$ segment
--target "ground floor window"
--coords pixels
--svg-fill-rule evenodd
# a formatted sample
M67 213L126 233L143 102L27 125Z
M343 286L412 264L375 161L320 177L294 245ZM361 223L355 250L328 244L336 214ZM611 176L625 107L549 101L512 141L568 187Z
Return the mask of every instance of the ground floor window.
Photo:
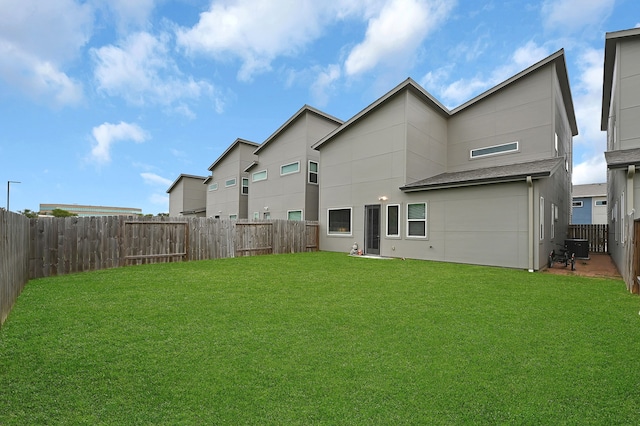
M399 223L400 219L400 206L396 204L394 205L387 205L386 224L386 233L387 237L400 237L400 227Z
M287 212L287 219L290 220L295 221L299 221L303 220L302 210L293 210Z
M426 237L427 225L427 207L426 203L409 203L407 206L407 237Z
M351 218L352 208L338 208L336 209L328 209L328 234L335 235L351 235Z

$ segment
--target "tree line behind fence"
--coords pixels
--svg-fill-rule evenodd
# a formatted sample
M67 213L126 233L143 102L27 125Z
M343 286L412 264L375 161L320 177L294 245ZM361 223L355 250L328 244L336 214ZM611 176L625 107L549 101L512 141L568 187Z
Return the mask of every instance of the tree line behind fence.
M162 217L146 218L124 217L78 217L29 219L21 215L0 210L0 324L4 321L17 297L28 280L56 275L104 269L138 264L224 258L230 257L301 252L318 250L318 222L277 220L261 221L236 221L208 218L172 218Z

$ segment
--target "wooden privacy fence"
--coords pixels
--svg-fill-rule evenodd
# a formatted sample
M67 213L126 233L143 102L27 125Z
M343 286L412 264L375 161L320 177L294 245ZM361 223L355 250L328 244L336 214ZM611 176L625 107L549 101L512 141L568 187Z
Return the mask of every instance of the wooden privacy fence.
M604 224L583 224L581 225L569 225L568 235L568 239L584 239L588 240L589 252L600 253L608 253L608 225Z
M22 215L13 213L0 209L0 325L4 323L15 302L28 280L29 250L29 219Z
M263 254L275 254L314 251L318 250L318 222L275 220L257 222L204 218L143 218L139 219L128 217L70 217L66 218L40 218L31 220L29 236L29 278L36 278L78 272L103 269L135 264L212 259Z

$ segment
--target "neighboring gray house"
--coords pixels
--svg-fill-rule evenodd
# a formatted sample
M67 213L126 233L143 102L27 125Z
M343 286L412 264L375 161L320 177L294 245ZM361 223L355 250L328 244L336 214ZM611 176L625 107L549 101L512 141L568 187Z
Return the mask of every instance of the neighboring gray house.
M169 193L169 217L187 216L204 217L206 208L206 194L203 182L207 177L185 174L181 174L172 184L166 192Z
M313 144L342 124L342 121L309 106L305 105L288 120L257 148L254 153L258 158L244 170L250 174L250 193L248 199L248 213L250 219L261 219L318 220L318 192L319 153L311 148Z
M607 183L599 183L595 184L573 185L572 202L572 224L607 224Z
M203 182L206 186L206 217L230 219L248 219L247 211L249 190L249 174L243 170L258 158L254 153L259 144L242 139L236 139L208 169L212 174Z
M631 291L638 292L638 275L640 275L640 253L633 249L640 229L638 219L640 215L640 178L636 174L640 166L640 28L605 34L605 49L601 129L607 132L607 150L605 154L608 170L609 248L612 257Z
M450 111L410 78L403 82L315 144L320 153L320 249L348 252L355 241L366 254L499 266L537 270L546 267L549 251L562 245L567 234L571 205L572 137L578 133L563 51L561 50L455 109Z

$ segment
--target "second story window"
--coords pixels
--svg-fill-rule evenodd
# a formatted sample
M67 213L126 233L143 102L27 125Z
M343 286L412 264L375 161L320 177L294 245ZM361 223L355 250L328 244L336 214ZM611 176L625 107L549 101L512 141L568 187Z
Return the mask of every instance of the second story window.
M229 187L237 185L236 184L236 178L232 178L225 181L225 187Z
M242 178L242 186L241 193L244 195L248 195L249 189L249 179L247 178Z
M296 162L287 164L281 166L281 170L280 174L282 175L286 175L299 172L300 168L300 164L299 162Z
M208 190L211 191L216 191L218 188L218 183L213 183L208 186Z
M318 162L313 161L309 161L309 171L308 182L314 184L318 184Z
M470 158L477 158L494 155L515 152L519 150L519 145L518 141L508 143L475 149L470 150Z
M261 170L263 171L259 171L252 174L252 181L255 182L256 182L268 179L267 178L267 170Z

